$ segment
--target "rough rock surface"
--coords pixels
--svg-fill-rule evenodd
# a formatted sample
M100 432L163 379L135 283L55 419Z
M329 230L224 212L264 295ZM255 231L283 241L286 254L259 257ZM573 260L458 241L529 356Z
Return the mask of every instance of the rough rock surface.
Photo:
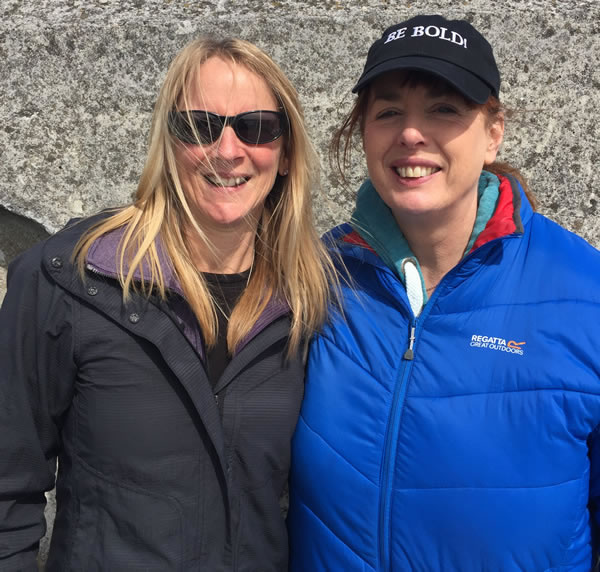
M0 302L2 299L6 285L6 269L8 262L21 252L33 244L49 236L49 235L42 225L38 223L21 216L14 214L0 206Z
M389 25L419 13L437 13L469 19L492 41L502 73L502 100L518 112L509 123L501 157L522 168L539 198L541 211L599 247L600 129L600 4L595 0L564 2L556 0L447 0L398 3L386 1L282 0L195 1L159 0L39 0L28 4L19 0L3 0L0 9L0 204L0 276L0 300L4 293L6 267L12 256L33 242L60 228L70 217L90 214L102 208L127 202L133 193L142 165L153 103L170 59L188 40L203 34L242 36L266 49L290 76L302 96L309 128L323 162L321 187L315 190L317 224L322 231L349 216L357 182L364 176L365 166L357 156L347 187L343 185L328 166L327 142L352 100L350 89L359 75L368 46Z

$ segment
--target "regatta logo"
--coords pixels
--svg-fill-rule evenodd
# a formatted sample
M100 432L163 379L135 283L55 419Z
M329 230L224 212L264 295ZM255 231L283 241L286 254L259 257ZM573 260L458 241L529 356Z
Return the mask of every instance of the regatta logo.
M472 347L476 347L485 348L498 351L520 355L524 355L523 347L527 342L517 342L513 340L508 341L503 338L494 337L482 335L472 335L470 345Z

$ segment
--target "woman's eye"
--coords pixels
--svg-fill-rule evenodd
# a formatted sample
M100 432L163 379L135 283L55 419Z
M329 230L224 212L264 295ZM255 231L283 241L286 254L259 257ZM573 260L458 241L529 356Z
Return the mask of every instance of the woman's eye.
M383 119L393 117L399 114L397 110L385 110L376 114L376 118L379 119Z
M434 111L438 113L445 114L454 114L458 113L458 111L454 106L443 104L444 105L439 105L434 108Z

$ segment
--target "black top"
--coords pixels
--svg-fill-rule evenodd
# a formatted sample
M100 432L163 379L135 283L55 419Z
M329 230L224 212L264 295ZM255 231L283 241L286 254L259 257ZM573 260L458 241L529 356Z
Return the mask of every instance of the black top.
M250 273L250 269L241 273L233 274L220 274L202 273L214 298L219 307L217 310L218 332L216 343L206 354L206 366L209 379L213 389L231 359L227 349L227 334L229 318L234 307L247 285Z

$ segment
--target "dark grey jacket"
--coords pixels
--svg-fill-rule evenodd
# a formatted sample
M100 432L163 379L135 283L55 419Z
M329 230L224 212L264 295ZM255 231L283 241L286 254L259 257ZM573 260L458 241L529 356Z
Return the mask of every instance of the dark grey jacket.
M70 262L73 247L85 225L74 225L21 256L9 268L8 289L0 314L0 571L35 570L37 544L44 531L44 491L51 490L58 456L57 514L48 564L49 571L279 571L287 569L287 534L278 502L288 476L291 436L295 426L303 390L303 366L300 360L283 361L290 317L275 312L234 357L212 393L200 356L183 332L184 326L166 303L134 295L125 306L117 280L91 272L83 283Z

